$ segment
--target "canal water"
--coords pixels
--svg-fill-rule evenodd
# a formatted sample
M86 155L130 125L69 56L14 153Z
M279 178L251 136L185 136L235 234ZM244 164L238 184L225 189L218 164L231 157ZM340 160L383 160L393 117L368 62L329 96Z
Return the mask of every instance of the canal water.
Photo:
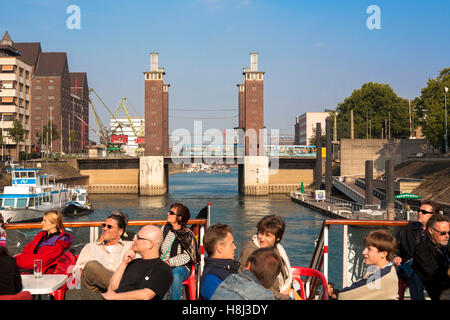
M292 266L309 266L317 239L325 216L291 201L288 195L250 196L243 196L238 193L238 175L237 168L233 168L230 173L180 173L169 176L169 193L163 196L141 196L130 194L91 194L90 198L95 208L94 212L87 216L76 217L64 217L64 221L102 221L116 208L128 214L130 220L166 219L168 210L171 203L179 202L184 204L190 209L191 218L195 218L198 212L211 202L211 224L219 222L228 224L232 226L236 247L236 259L245 244L256 231L256 224L264 216L270 214L276 214L282 217L286 223L286 229L281 243L285 248ZM342 226L332 226L329 235L329 282L334 282L337 288L342 288ZM18 236L11 235L10 241L16 237L21 244L12 248L11 252L20 252L22 247L36 234L36 230L23 230ZM83 232L76 230L74 234L76 238L74 245L80 249L89 238L87 229ZM138 227L129 228L137 232Z

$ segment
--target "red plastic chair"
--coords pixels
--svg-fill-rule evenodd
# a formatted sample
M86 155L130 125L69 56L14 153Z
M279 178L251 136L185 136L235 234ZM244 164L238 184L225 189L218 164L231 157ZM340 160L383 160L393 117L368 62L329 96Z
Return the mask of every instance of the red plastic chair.
M10 295L0 295L0 300L32 300L33 298L33 297L29 291L23 291L16 294Z
M65 283L62 287L49 294L51 296L56 300L65 300L65 294L68 288L67 287L67 283ZM51 266L53 267L51 269L49 268L46 270L52 270L54 275L55 274L63 274L68 275L67 268L67 262L64 266L64 268L62 268L57 264L59 264L57 259ZM69 254L70 254L69 257L72 263L72 265L75 265L77 258L78 260L78 255L74 255L68 251L62 255ZM65 268L66 270L63 269Z
M191 273L188 279L183 282L182 285L185 287L187 295L187 300L197 300L196 293L196 286L195 269L195 265L192 265L191 269Z
M322 293L321 300L327 300L329 299L328 295L328 291L327 282L324 275L319 271L314 269L303 267L291 267L292 272L293 276L293 279L298 281L300 285L300 297L304 300L313 300L313 291L312 289L310 293L309 297L306 297L304 283L301 279L301 277L314 277L313 284L313 289L318 280L320 280L322 284Z

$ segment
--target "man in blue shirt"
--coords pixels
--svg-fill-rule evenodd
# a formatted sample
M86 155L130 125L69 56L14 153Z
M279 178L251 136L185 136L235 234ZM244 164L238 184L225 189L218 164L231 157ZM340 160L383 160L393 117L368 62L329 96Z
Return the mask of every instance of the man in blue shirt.
M218 223L208 227L208 228L203 239L205 249L208 256L205 260L205 267L201 277L200 290L200 295L202 299L209 300L221 282L231 274L238 272L239 264L234 258L236 247L234 243L234 239L232 233L232 227L225 224Z

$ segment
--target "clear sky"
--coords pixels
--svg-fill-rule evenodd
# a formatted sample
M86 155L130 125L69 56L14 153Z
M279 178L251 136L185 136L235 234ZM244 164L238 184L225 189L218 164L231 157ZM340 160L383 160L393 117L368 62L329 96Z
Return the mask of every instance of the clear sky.
M203 129L213 128L224 129L237 126L237 84L242 82L242 68L249 67L249 52L259 52L259 69L265 72L264 94L265 124L267 128L280 129L281 133L293 135L296 116L308 111L321 111L333 109L356 89L370 81L390 84L399 96L409 99L419 96L428 79L436 77L440 69L450 66L450 2L446 0L413 1L399 0L351 0L339 1L315 0L147 0L138 1L74 0L18 0L12 1L0 0L0 36L7 30L14 42L41 42L43 51L66 51L71 72L87 72L89 85L95 89L113 111L122 97L126 97L140 116L144 115L144 72L150 69L150 52L159 52L159 66L166 69L165 82L170 84L169 97L170 132L178 128L192 130L194 118L203 121ZM71 4L80 7L80 29L67 29L66 22L72 14L65 12ZM373 11L366 13L369 5L376 5L380 10L380 29L368 29L367 20L374 22ZM109 124L108 113L96 102L95 107L101 115L103 123ZM177 109L208 110L204 112L175 110ZM91 131L91 139L97 140ZM91 123L96 125L91 115ZM234 109L226 111L213 110Z

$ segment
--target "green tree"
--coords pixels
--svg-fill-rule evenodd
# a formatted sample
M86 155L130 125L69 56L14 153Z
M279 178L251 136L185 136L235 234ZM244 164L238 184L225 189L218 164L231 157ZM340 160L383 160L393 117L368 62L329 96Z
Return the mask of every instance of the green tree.
M426 86L421 91L421 96L415 99L415 106L419 119L419 123L422 127L422 133L431 144L436 148L439 148L443 153L445 148L444 140L445 128L445 92L444 87L450 88L450 67L441 70L435 79L429 79ZM450 93L447 93L447 113L449 108ZM448 121L450 118L448 112Z
M9 135L13 140L17 145L20 142L24 141L24 138L25 130L22 125L20 121L21 120L15 119L13 122L13 128L8 129L9 133Z
M336 110L338 112L337 121L337 127L338 139L345 138L350 138L350 111L353 110L354 122L354 138L366 138L369 131L371 138L381 138L385 125L385 121L390 119L390 128L391 138L400 138L409 136L409 107L408 100L397 96L389 84L383 84L370 82L364 84L360 89L354 90L352 94L339 104ZM331 120L334 116L334 112L330 112Z
M46 145L47 143L47 134L49 142L59 139L59 134L56 126L57 125L48 123L48 125L45 125L43 128L42 134L39 139L39 142L40 140L41 144Z

